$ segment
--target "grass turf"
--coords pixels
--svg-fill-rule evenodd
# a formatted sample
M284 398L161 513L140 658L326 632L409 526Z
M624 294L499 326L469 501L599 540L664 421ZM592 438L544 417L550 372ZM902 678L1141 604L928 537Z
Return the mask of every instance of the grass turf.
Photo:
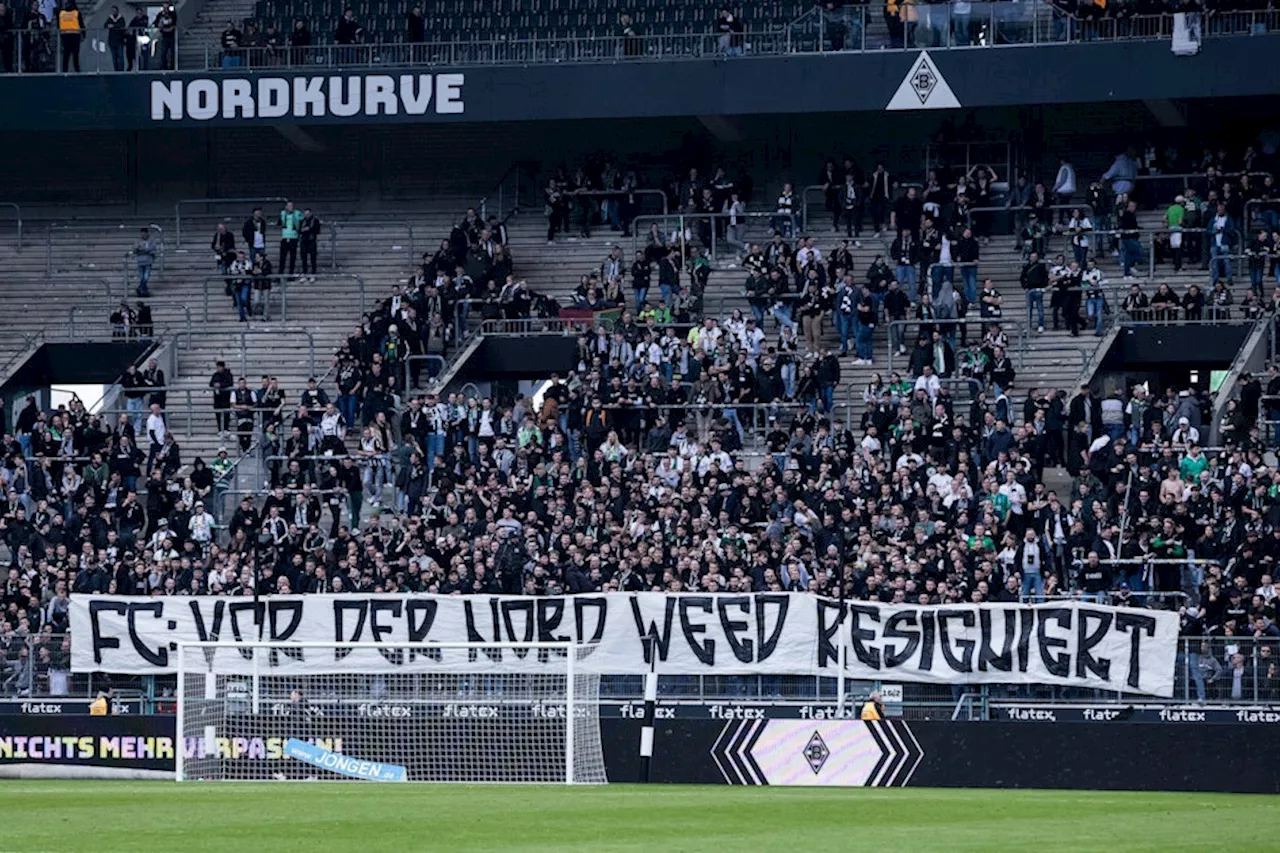
M878 853L1045 851L1196 851L1221 850L1280 851L1280 798L1250 795L982 790L752 788L618 785L597 787L455 786L298 783L236 784L70 781L4 781L0 783L0 850L4 853L154 851L345 851L410 853L414 851L556 853L739 853L866 850Z

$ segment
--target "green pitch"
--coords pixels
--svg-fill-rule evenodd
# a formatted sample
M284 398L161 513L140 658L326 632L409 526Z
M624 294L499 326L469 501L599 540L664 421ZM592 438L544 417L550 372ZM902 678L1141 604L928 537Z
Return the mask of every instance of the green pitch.
M267 853L278 851L340 851L344 853L491 852L550 853L814 853L818 851L1028 853L1039 851L1159 851L1280 851L1280 798L1248 795L917 789L806 789L654 786L550 787L389 785L362 783L270 783L266 784L0 781L0 852L108 853L145 851Z

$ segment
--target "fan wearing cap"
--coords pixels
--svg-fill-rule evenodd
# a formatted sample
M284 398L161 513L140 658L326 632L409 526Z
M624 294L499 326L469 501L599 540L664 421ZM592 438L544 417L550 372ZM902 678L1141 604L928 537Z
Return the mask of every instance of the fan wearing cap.
M206 511L203 501L196 500L188 525L189 536L199 549L202 556L207 556L213 538L214 520L213 516Z
M1178 419L1178 424L1171 437L1171 442L1176 446L1184 446L1182 447L1194 446L1198 444L1200 436L1199 430L1191 424L1188 417L1183 416Z
M387 333L383 339L379 350L393 375L396 375L395 368L409 355L407 343L401 338L398 326L393 323L388 326Z

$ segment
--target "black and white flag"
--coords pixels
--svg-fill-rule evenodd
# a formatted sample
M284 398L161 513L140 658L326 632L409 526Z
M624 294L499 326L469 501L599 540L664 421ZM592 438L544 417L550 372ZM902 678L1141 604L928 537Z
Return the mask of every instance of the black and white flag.
M1177 614L1079 603L934 607L847 602L796 593L737 595L637 593L546 597L391 595L273 596L256 603L248 598L76 596L71 601L72 667L75 672L170 673L178 670L175 651L179 642L247 643L259 639L271 643L372 643L386 648L284 648L257 659L248 648L204 649L201 658L211 671L248 673L266 667L275 674L386 670L395 671L514 672L563 671L565 665L545 650L395 648L411 643L576 643L590 645L579 665L586 671L615 675L646 673L653 654L660 674L780 675L795 674L835 676L843 657L848 678L914 681L945 684L984 683L1061 685L1165 696L1172 694L1178 623Z

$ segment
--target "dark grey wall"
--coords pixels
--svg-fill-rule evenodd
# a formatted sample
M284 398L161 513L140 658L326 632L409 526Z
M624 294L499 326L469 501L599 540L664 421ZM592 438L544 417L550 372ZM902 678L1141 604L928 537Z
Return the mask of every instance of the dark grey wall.
M1194 366L1204 370L1225 368L1233 361L1249 331L1249 326L1237 324L1228 326L1149 326L1129 328L1122 331L1108 352L1103 363L1103 370L1118 370L1123 368L1150 369L1158 370L1169 364Z
M382 116L373 122L440 125L445 123L662 116L748 116L764 113L882 112L920 55L917 51L876 53L652 62L513 66L442 69L465 77L460 89L462 113ZM1208 39L1197 57L1174 57L1166 42L1100 43L938 51L930 54L963 108L1266 95L1280 92L1280 63L1275 62L1280 35L1273 35ZM152 119L152 77L139 75L55 76L0 78L0 101L9 106L0 116L0 129L136 128L152 126L270 124L291 119L214 118L207 122ZM327 116L300 120L304 124L350 124L365 120ZM190 81L200 76L181 74L162 79ZM418 69L377 69L377 75ZM218 80L228 77L216 71L207 77Z

